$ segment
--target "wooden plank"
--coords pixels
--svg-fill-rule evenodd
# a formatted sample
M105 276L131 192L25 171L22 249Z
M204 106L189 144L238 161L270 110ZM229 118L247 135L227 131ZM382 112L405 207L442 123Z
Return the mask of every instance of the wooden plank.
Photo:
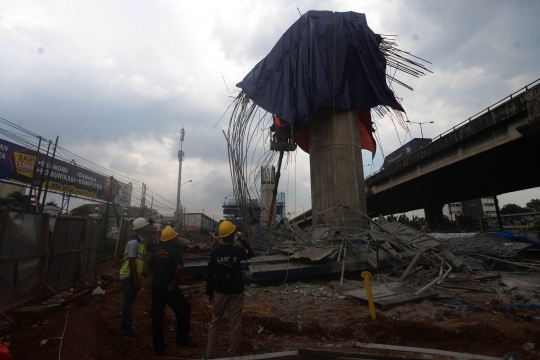
M23 306L12 311L13 317L20 319L37 318L41 318L45 316L48 312L49 308L46 306Z
M402 275L399 279L400 283L401 281L402 283L409 274L418 261L424 250L418 250L414 257Z
M442 350L411 347L380 344L364 343L358 342L354 344L354 348L369 349L389 350L402 352L407 353L416 353L428 355L436 355L447 356L451 359L476 360L500 360L500 358L493 357L473 354L461 353ZM420 358L428 358L423 356ZM405 357L408 358L414 358L412 357Z

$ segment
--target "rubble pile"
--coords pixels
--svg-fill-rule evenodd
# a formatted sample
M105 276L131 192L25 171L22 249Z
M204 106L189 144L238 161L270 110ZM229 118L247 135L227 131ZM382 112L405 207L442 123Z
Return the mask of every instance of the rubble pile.
M259 252L263 251L264 255L249 264L254 279L272 278L263 276L262 272L279 274L278 269L287 270L289 277L323 274L322 268L327 273L342 273L351 270L370 270L377 281L372 288L375 303L384 309L425 299L450 298L457 294L492 294L503 304L539 304L540 288L538 284L540 265L538 245L534 243L522 243L512 239L489 236L481 234L427 234L397 222L389 222L383 217L373 220L358 212L358 216L369 221L370 229L349 229L348 233L341 228L330 226L314 218L314 226L302 229L285 221L281 226L270 226L252 230L250 239L255 246ZM366 292L362 285L351 289L342 289L342 281L339 290L329 292L332 297L355 297L367 301ZM297 292L303 295L324 298L328 295L297 288ZM291 291L282 290L274 296L282 296Z

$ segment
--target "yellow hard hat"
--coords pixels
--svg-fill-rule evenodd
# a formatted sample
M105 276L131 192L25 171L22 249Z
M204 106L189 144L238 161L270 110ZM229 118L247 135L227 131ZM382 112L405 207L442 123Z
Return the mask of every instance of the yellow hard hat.
M170 227L167 227L162 231L160 240L164 242L166 241L169 241L175 238L178 234L174 229Z
M230 221L224 220L219 226L219 236L223 238L228 236L234 233L236 226L232 223Z

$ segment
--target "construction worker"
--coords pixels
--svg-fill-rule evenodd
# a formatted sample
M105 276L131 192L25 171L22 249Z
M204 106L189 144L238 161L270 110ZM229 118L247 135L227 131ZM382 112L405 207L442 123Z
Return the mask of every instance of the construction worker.
M228 353L227 357L233 357L237 355L240 340L244 285L243 281L241 261L254 257L253 251L240 232L236 233L236 226L228 221L223 221L219 227L219 234L223 243L217 246L211 251L207 274L206 293L212 306L212 318L210 323L207 349L202 359L211 359L213 354L225 309L228 307L230 334ZM234 246L235 237L244 248Z
M134 337L138 335L134 326L132 317L133 307L137 297L137 294L140 289L140 278L145 268L146 260L146 241L145 237L149 230L149 223L141 217L134 220L133 225L133 229L135 233L130 241L126 245L123 264L120 270L120 280L123 286L124 300L122 310L122 323L119 332L120 334Z
M183 269L183 259L180 250L173 245L174 241L179 236L172 227L167 227L162 232L160 238L160 243L155 252L147 262L148 268L148 273L153 276L152 285L152 308L151 312L152 322L152 331L155 355L160 357L168 346L164 341L163 326L163 321L165 306L167 303L175 314L177 321L176 347L195 347L195 343L189 338L190 326L190 317L191 309L190 305L178 287Z

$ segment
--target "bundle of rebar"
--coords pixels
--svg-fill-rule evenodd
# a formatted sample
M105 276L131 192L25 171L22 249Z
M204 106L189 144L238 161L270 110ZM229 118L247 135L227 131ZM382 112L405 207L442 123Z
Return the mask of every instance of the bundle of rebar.
M491 238L486 235L474 235L476 236L458 237L453 237L445 240L440 238L441 241L447 249L456 255L467 255L471 256L480 255L486 255L502 257L512 257L517 255L517 251L513 249L512 244L508 244L501 240L495 238Z

